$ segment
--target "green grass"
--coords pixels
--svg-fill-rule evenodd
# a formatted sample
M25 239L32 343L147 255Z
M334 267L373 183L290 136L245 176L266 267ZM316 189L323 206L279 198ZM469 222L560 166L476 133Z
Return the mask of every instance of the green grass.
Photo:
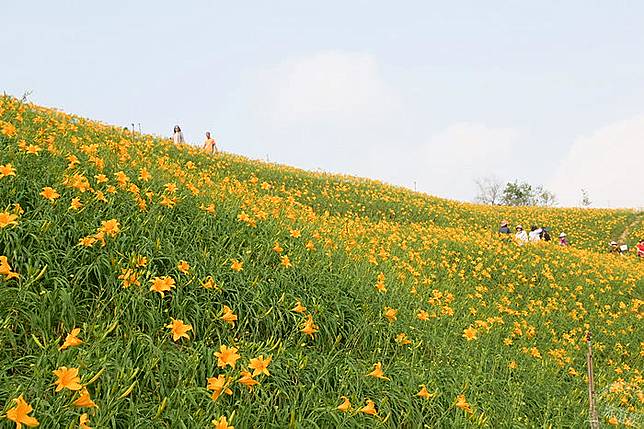
M3 98L0 119L17 127L16 135L0 135L0 165L12 163L17 176L0 178L0 212L18 203L24 210L17 225L0 229L0 250L20 276L19 280L0 280L0 404L4 414L22 393L43 427L76 427L81 412L89 412L92 427L139 427L202 428L223 414L236 428L259 427L325 428L330 427L587 427L584 335L589 327L595 335L597 391L604 391L621 377L631 388L626 404L619 405L621 394L601 394L599 408L604 422L619 409L620 419L641 422L642 325L643 264L632 256L619 259L605 253L605 241L634 217L630 211L486 207L435 198L361 179L315 174L226 154L214 157L147 136L130 136L115 128ZM495 235L496 224L502 217L521 224L539 223L568 232L575 247L563 250L554 245L519 247ZM211 400L206 379L224 373L238 379L240 370L258 355L271 355L270 376L260 375L254 391L234 382L233 395ZM76 366L98 409L81 411L71 404L77 396L66 390L55 393L53 369ZM89 249L78 245L79 239L92 234L108 219L118 219L122 231ZM93 189L105 192L108 203L64 184L64 178L76 173L86 176ZM215 354L221 345L238 347L241 357L235 369L218 369ZM136 268L141 285L124 288L118 277L124 268L133 268L136 255L148 257L147 266ZM300 332L305 317L290 310L300 299L319 327L313 339ZM166 325L173 318L192 324L191 339L173 342ZM163 297L149 290L152 277L172 276L177 287ZM114 173L125 172L148 205L141 212L134 193L117 185ZM57 350L73 326L81 328L82 345L62 351ZM167 182L178 184L174 209L158 204ZM477 321L489 322L474 342L463 339L463 330ZM223 304L231 307L239 319L234 328L220 320ZM54 187L62 196L53 204L39 195L45 185ZM390 382L365 376L379 360ZM294 265L285 269L273 247L278 240ZM99 169L82 147L93 144L105 166ZM454 405L462 393L475 411L471 416ZM357 412L371 398L379 413L374 417ZM42 147L37 156L20 149L21 140ZM336 410L344 394L354 406L348 414ZM415 396L422 383L437 396L427 400ZM399 310L396 322L382 316L385 305ZM385 274L386 294L373 287L379 273ZM425 322L415 317L420 308L437 315ZM85 206L77 211L68 208L72 197L79 197ZM153 178L148 183L138 178L141 167L148 168ZM403 347L394 340L402 331L413 343ZM243 211L256 221L255 228L237 219ZM245 262L241 273L230 270L232 258ZM179 260L190 262L189 275L177 271ZM200 287L209 275L216 281L216 290ZM76 155L81 162L70 170L66 156ZM109 183L96 183L99 172L109 177ZM537 347L540 359L522 351ZM303 237L291 238L289 230L299 229ZM214 203L214 215L199 208ZM0 419L0 427L13 427L11 422ZM195 196L188 183L201 190ZM309 239L316 249L305 249Z

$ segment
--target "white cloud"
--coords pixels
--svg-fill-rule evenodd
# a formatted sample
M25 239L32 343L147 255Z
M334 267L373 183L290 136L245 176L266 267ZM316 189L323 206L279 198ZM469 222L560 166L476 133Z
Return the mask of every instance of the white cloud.
M389 84L382 72L375 57L369 54L340 51L329 51L288 60L255 73L249 78L247 86L250 108L249 128L261 130L256 140L261 142L261 154L269 153L272 160L311 169L320 168L324 170L368 177L412 188L415 181L418 190L441 196L471 200L475 193L474 180L482 176L494 175L512 177L510 173L515 164L508 160L520 134L512 128L492 127L480 122L457 122L437 133L432 133L431 117L412 119L418 106L409 105L393 85ZM439 101L427 99L425 105Z
M510 161L513 149L518 142L519 132L513 128L491 127L481 122L459 122L451 125L444 130L429 137L427 143L419 147L417 157L399 161L405 165L414 164L414 160L420 188L432 194L456 199L471 200L475 194L475 180L484 176L511 177L516 164Z
M589 135L580 137L574 141L567 156L563 159L556 174L550 184L550 188L555 192L562 205L575 205L579 203L582 189L587 190L594 207L644 207L644 114L629 119L617 122L601 128Z
M399 104L394 93L386 84L381 75L375 58L371 54L339 51L325 51L306 57L291 59L262 71L258 76L259 96L265 102L259 105L271 108L261 110L260 114L272 124L287 125L292 124L333 122L370 122L386 115Z
M376 59L371 54L340 51L325 51L308 56L287 60L275 65L267 67L249 77L247 88L251 114L248 122L261 134L257 137L262 147L255 150L270 154L272 160L311 169L320 168L329 171L360 175L371 175L375 171L371 154L400 136L399 130L404 121L401 114L401 101L395 90L388 85L379 68Z

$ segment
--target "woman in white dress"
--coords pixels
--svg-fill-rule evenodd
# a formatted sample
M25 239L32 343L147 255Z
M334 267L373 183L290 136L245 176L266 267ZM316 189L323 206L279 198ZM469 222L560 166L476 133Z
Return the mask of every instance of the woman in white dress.
M185 143L185 142L182 131L178 125L177 124L174 128L173 137L172 137L174 144L181 144Z

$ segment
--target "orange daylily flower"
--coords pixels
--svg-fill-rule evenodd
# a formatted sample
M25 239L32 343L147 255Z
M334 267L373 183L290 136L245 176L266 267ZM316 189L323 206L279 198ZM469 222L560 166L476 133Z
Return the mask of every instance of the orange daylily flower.
M92 429L89 425L88 427L89 419L88 415L87 413L83 413L80 417L79 422L79 429Z
M18 222L15 220L19 217L18 216L5 211L6 212L0 212L0 228L4 228L8 226L18 225Z
M71 332L67 335L64 342L59 348L61 351L66 349L70 347L75 347L83 343L84 342L77 337L80 332L80 328L73 328Z
M103 221L101 223L101 227L99 228L99 232L103 232L103 233L113 237L117 235L120 231L120 226L119 222L115 219L109 219L111 220Z
M221 416L219 419L215 420L212 421L214 428L215 429L235 429L234 426L228 424L227 420L225 416Z
M0 179L10 176L16 176L15 172L16 172L15 168L9 163L4 165L0 165Z
M250 372L246 371L242 371L241 373L242 377L238 380L238 383L243 384L249 388L249 390L253 391L253 386L254 386L260 383L259 382L253 378L252 374Z
M41 193L39 194L42 196L46 199L53 202L54 201L58 198L60 197L60 195L54 188L50 187L44 187Z
M367 400L367 405L361 408L360 411L361 412L372 416L377 414L377 411L375 407L375 403L371 400Z
M83 387L80 393L80 396L73 402L74 406L78 407L79 408L92 408L96 407L96 406L95 402L91 399L89 392L86 387Z
M207 379L208 384L207 385L207 390L213 390L212 396L211 396L213 400L217 400L221 393L224 393L228 395L232 395L232 390L228 386L230 382L230 379L227 379L224 375L220 375L217 377L211 377Z
M234 271L239 272L243 270L243 261L232 260L231 265L231 269Z
M394 309L390 307L384 307L384 317L385 317L391 322L395 321L397 320L397 316L398 310Z
M8 410L6 414L6 418L16 423L16 428L21 429L22 425L23 424L29 427L36 427L40 424L37 419L29 415L33 410L32 406L24 400L23 395L21 395L15 399L16 405L12 408Z
M298 313L305 313L306 311L306 307L302 305L301 301L299 300L298 299L295 306L291 311Z
M304 323L304 325L301 330L301 332L302 332L312 337L313 337L313 334L319 331L318 326L314 324L314 323L313 319L311 315L308 315L307 319Z
M462 394L461 394L457 396L457 400L456 401L455 406L463 410L469 414L473 414L473 412L470 405L466 400L464 395Z
M421 389L417 394L417 396L422 398L429 399L434 396L433 394L428 391L424 383L421 385Z
M267 368L270 363L272 359L272 356L269 356L265 361L263 355L260 355L258 358L250 359L249 368L254 369L252 376L254 377L260 374L265 374L266 376L270 376L270 373Z
M183 260L182 260L177 264L177 268L181 273L186 274L188 274L190 269L190 266L188 262Z
M63 366L52 372L58 379L54 382L57 386L55 391L58 392L65 388L74 391L80 390L82 387L80 383L80 377L78 376L79 368L68 368Z
M234 327L235 326L235 322L238 318L228 306L224 305L223 308L223 315L220 319L225 321L225 322L230 324Z
M417 317L418 320L425 321L429 320L429 314L427 311L423 310L419 310L419 311L416 317Z
M346 412L350 409L351 405L350 401L349 400L346 396L341 396L341 399L344 401L336 408L342 412Z
M6 256L0 256L0 275L2 275L6 276L7 280L14 278L19 278L19 274L15 272L11 271L11 267Z
M215 352L215 355L218 359L218 367L224 368L228 365L235 369L236 362L241 356L237 354L238 349L234 347L229 348L225 345L220 345L220 352Z
M468 340L469 341L471 341L477 339L477 335L478 331L477 332L476 328L469 326L471 327L466 328L464 331L462 336Z
M192 330L192 325L188 324L185 324L182 320L171 318L171 323L165 326L165 327L170 329L173 337L173 341L177 341L181 338L185 338L189 340L190 338L188 332Z
M376 378L387 380L391 380L383 374L385 373L382 370L382 366L381 362L378 362L374 364L374 370L366 375L369 376Z
M285 267L287 268L292 267L292 263L291 263L289 258L288 255L285 255L280 257L280 264Z
M83 206L82 202L81 202L79 197L76 197L72 199L70 203L70 209L77 210L81 209Z
M152 286L150 287L150 291L154 291L160 293L163 298L164 296L164 292L170 290L175 287L175 280L168 276L164 276L162 277L156 277L152 279Z

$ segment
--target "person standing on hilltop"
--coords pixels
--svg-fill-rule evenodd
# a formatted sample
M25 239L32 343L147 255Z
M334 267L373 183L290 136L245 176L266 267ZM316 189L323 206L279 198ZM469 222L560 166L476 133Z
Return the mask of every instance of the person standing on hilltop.
M205 136L206 136L204 143L203 149L207 151L207 152L211 154L215 154L218 153L218 148L217 148L215 139L211 137L211 136L210 132L206 132Z
M174 144L178 145L179 144L184 144L185 142L183 134L180 127L177 125L174 127L172 141L173 139Z
M503 220L501 223L500 230L499 228L499 233L504 234L510 234L511 232L508 226L508 222L507 220Z

